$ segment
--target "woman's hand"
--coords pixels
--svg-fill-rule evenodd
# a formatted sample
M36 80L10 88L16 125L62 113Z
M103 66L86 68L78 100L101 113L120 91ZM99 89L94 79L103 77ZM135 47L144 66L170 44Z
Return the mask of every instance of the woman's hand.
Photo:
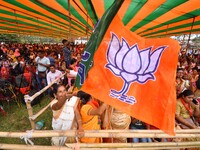
M67 71L65 72L70 73L70 70L68 69L65 70Z
M79 138L84 137L84 131L82 127L79 127L78 132L77 130L77 135Z
M191 130L192 129L198 129L198 127L196 126L192 126Z

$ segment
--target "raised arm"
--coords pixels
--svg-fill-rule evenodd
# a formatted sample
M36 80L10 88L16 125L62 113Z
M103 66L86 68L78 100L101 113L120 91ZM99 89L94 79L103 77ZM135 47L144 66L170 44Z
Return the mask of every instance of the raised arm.
M67 94L66 97L60 98L57 103L56 102L53 106L52 104L52 110L56 110L54 111L61 109L64 104L66 101L68 99L72 97L72 94Z
M90 110L88 115L101 115L105 110L107 106L106 102L105 104L104 102L99 108Z

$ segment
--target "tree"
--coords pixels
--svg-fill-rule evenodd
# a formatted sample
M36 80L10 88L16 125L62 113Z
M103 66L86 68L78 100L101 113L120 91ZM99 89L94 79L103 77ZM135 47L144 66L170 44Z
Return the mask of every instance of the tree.
M0 34L0 42L11 43L19 43L20 41L20 37L16 34Z

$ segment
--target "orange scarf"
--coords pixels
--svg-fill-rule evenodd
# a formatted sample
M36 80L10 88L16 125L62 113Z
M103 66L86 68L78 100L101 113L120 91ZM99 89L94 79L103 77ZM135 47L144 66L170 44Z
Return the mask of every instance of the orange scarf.
M93 100L86 103L92 106L92 107L97 109L99 107L99 103L97 101Z
M191 106L186 104L184 100L182 98L180 99L182 103L187 110L190 116L192 117L193 116L193 112Z

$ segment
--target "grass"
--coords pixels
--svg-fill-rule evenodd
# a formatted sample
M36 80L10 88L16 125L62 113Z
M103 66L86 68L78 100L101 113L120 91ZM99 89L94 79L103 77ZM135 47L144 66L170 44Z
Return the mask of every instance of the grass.
M28 118L28 112L26 106L27 105L21 104L20 107L14 102L10 102L9 106L7 102L3 102L3 107L7 114L4 117L0 112L0 131L9 132L18 132L22 131L31 130L31 127L30 122ZM36 121L36 122L41 120L44 119L45 123L43 128L41 129L44 130L50 130L52 129L51 124L52 116L52 112L50 108L48 108L41 116L40 115ZM23 140L19 138L0 138L0 143L13 144L23 144L25 143L24 140ZM33 106L33 111L34 115L36 113L49 103L50 101L48 97L43 97L39 106L39 104ZM51 145L50 138L34 138L36 139L31 139L34 143L36 145Z

